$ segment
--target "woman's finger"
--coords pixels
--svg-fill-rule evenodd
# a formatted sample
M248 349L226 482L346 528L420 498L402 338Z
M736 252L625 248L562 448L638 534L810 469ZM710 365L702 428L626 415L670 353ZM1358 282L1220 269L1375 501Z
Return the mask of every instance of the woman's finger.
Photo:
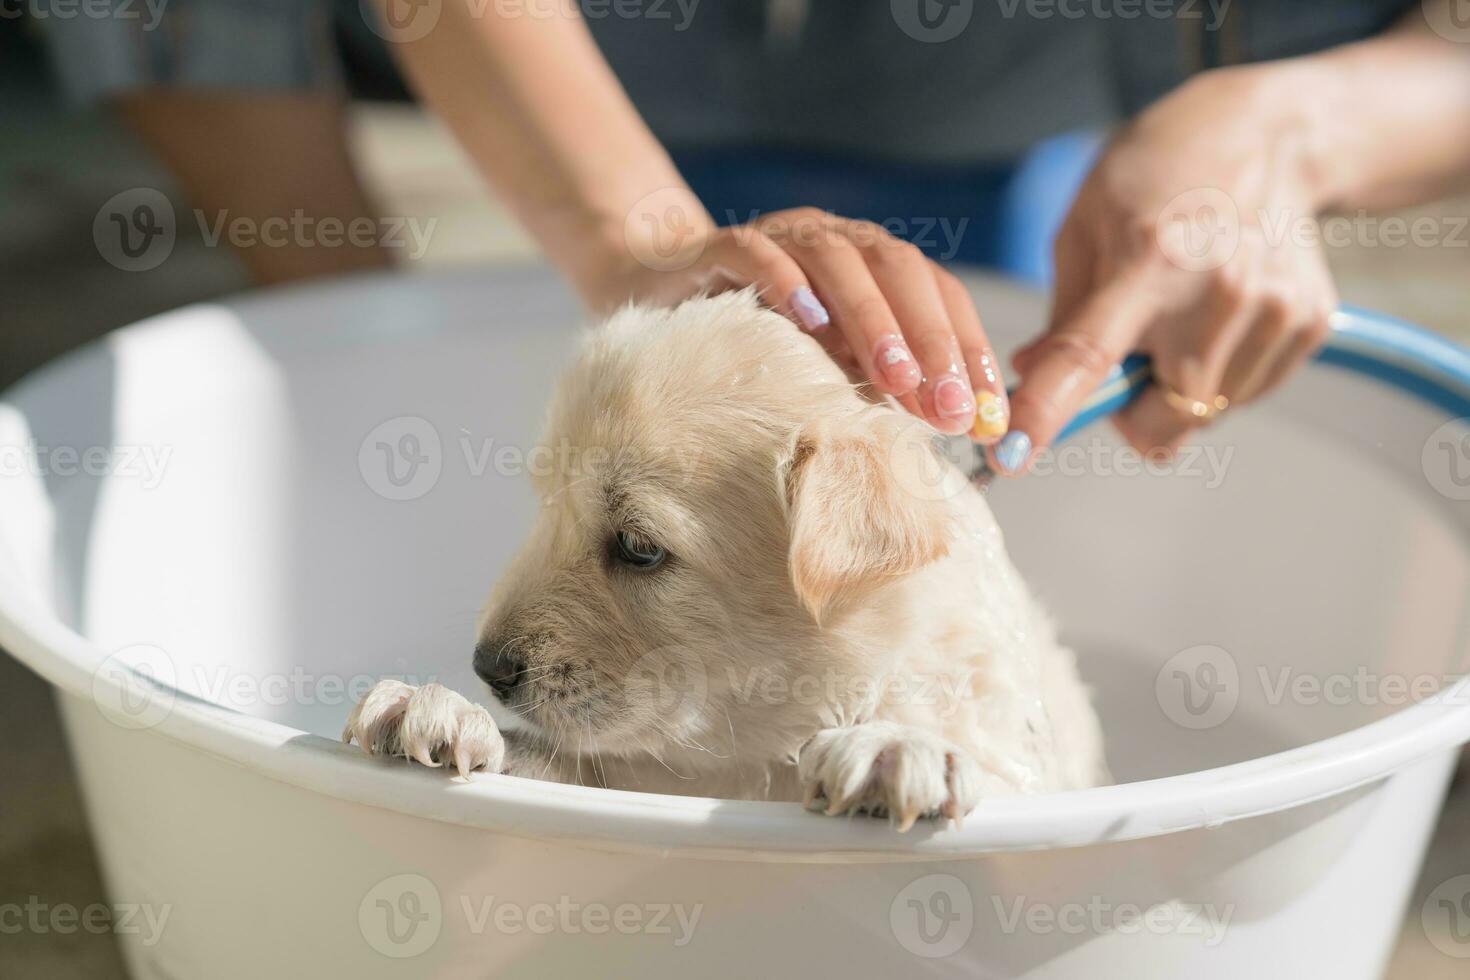
M1253 324L1232 357L1220 383L1220 393L1227 397L1232 407L1242 406L1258 398L1267 389L1267 383L1281 360L1289 356L1296 339L1295 311L1283 303L1270 301L1264 303Z
M1242 301L1234 290L1216 289L1207 308L1187 314L1197 327L1186 333L1179 323L1165 322L1158 327L1159 332L1171 338L1183 338L1183 346L1152 349L1155 382L1138 399L1114 416L1116 427L1133 448L1144 454L1173 454L1191 431L1211 421L1223 391L1226 372L1261 309L1250 301ZM1193 413L1182 401L1205 407L1202 414Z
M916 390L922 378L919 365L901 330L898 319L859 249L839 231L831 228L819 236L793 235L779 239L782 245L801 266L813 284L813 288L832 312L833 323L864 373L879 391L896 396Z
M1296 277L1300 293L1292 333L1274 357L1259 385L1259 389L1250 396L1257 397L1277 387L1298 370L1317 353L1331 333L1331 318L1338 305L1338 296L1329 271L1324 262L1319 258L1314 268Z
M1262 394L1276 388L1304 366L1320 349L1331 333L1330 321L1331 309L1324 309L1310 314L1298 327L1286 348L1276 360L1265 379L1261 390Z
M699 288L713 291L755 285L764 303L794 321L802 330L815 338L834 361L855 384L868 381L868 370L854 356L841 331L833 327L830 313L814 291L799 263L774 239L760 230L749 226L724 230L706 250L707 261Z
M1031 357L1020 384L1011 397L1011 430L991 450L991 460L998 470L1010 474L1022 471L1035 448L1048 445L1110 371L1134 346L1153 313L1145 290L1130 276L1122 276L1091 296L1078 310L1076 316L1032 345Z
M968 290L956 275L937 265L932 265L935 281L948 312L975 395L976 417L970 433L972 439L986 445L993 443L1007 432L1010 418L1009 401L1000 367Z
M815 295L801 266L771 238L751 226L722 230L705 250L706 289L738 288L753 285L766 305L788 317L808 332L821 332L830 322L830 316Z
M975 421L976 403L968 366L951 317L950 306L940 289L932 263L913 245L885 236L864 246L861 251L875 281L917 359L915 374L922 373L916 394L925 416L938 430L951 434L969 433Z

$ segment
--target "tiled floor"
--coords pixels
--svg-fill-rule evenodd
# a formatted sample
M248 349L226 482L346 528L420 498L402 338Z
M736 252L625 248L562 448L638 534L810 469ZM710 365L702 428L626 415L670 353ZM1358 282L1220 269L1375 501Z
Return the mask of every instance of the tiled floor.
M91 222L99 204L120 189L143 185L164 186L154 166L104 121L61 116L47 107L17 99L6 107L6 128L27 133L24 140L0 140L0 202L0 297L6 322L0 329L0 385L88 337L155 311L242 287L244 278L231 258L195 239L182 238L167 266L169 275L129 276L101 262L92 244ZM0 745L20 748L0 756L0 901L23 902L31 895L82 906L103 896L47 686L0 654ZM438 129L412 109L396 108L360 112L356 141L372 188L384 214L439 216L440 221L422 266L461 261L529 261L534 252L482 189L463 157ZM1470 340L1470 248L1445 245L1335 249L1333 255L1344 299L1386 310ZM1470 871L1470 787L1461 787L1448 806L1389 977L1395 980L1436 980L1467 976L1466 961L1449 958L1431 944L1419 923L1419 905L1435 883ZM109 980L122 974L110 937L80 933L0 936L0 976L21 978ZM1470 202L1461 201L1450 213L1470 213Z

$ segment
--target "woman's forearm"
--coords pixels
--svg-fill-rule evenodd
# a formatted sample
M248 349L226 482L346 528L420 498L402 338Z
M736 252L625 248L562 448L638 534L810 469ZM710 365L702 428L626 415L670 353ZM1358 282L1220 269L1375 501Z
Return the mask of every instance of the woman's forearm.
M713 223L689 192L668 156L641 119L599 51L574 3L567 0L523 0L509 16L492 3L478 4L475 14L464 0L445 0L439 22L423 39L391 45L420 97L449 124L492 185L587 301L599 306L614 282L636 258L637 246L628 236L656 232L657 214L650 221L628 220L635 209L672 194L682 207L678 221L707 227Z
M1426 201L1470 184L1470 45L1450 41L1431 30L1418 4L1402 23L1380 36L1284 64L1282 98L1310 101L1313 115L1310 153L1319 202L1323 210L1392 208Z

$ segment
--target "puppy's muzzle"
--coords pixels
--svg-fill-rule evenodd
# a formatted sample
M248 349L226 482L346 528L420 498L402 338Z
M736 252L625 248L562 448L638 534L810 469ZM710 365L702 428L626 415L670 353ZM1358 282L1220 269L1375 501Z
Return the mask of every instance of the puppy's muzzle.
M509 648L510 644L495 638L491 638L477 643L473 660L473 668L476 674L487 683L500 700L508 705L515 692L525 679L526 671L526 662Z

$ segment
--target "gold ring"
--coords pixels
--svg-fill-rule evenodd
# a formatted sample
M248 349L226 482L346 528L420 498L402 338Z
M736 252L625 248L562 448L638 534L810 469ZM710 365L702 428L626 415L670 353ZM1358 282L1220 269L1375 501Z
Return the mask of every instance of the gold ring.
M1154 378L1168 405L1196 419L1204 421L1212 420L1229 408L1230 404L1229 398L1222 394L1215 396L1211 401L1202 401L1184 395L1163 381Z

